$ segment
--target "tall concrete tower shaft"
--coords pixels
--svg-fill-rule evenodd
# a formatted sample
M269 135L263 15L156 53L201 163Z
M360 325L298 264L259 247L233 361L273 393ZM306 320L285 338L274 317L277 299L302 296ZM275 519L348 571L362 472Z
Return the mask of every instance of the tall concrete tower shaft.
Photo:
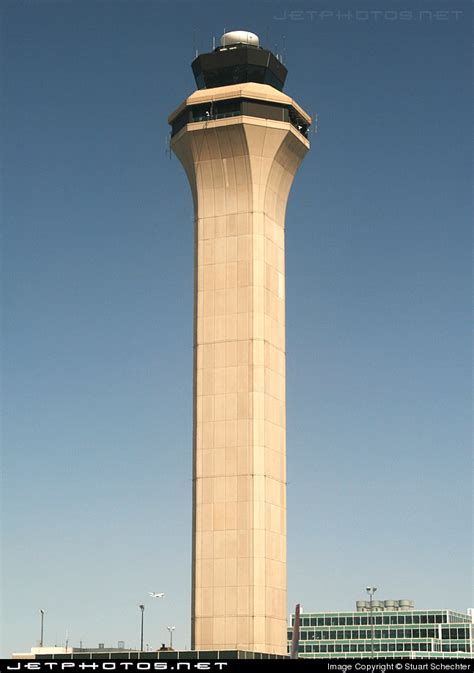
M271 53L250 43L231 42L192 63L199 88L170 116L173 149L185 169L193 194L195 218L194 414L193 463L193 521L192 648L202 650L247 650L285 654L287 638L285 349L285 277L284 228L286 204L292 181L309 145L306 135L311 119L292 99L280 91L287 70Z

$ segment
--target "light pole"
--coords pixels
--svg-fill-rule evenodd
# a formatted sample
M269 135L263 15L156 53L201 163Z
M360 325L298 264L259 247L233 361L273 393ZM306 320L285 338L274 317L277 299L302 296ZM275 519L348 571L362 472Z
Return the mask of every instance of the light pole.
M45 611L42 609L39 610L41 616L40 619L40 647L43 647L43 643L44 625L44 615Z
M139 607L141 611L141 629L140 634L141 632L140 641L140 651L143 651L143 638L144 618L144 612L145 606L142 604L140 604Z
M375 656L374 655L374 629L373 606L373 596L377 589L377 587L366 586L366 590L369 595L370 611L371 636L371 657Z
M175 626L168 626L167 628L170 633L170 649L172 649L173 637L173 631L175 630Z

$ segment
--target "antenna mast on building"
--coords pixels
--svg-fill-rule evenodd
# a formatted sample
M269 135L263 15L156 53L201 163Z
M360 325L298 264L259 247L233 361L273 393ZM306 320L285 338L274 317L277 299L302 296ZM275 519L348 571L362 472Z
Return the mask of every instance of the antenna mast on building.
M299 637L300 621L300 604L297 604L295 610L295 615L294 619L292 641L290 655L290 659L294 659L298 658Z

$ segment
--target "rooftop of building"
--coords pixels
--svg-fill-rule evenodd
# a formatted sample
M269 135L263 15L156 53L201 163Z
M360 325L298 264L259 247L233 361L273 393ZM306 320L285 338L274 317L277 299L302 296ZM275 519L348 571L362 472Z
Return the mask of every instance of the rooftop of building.
M375 615L386 614L421 616L429 614L449 616L451 618L459 618L460 621L467 622L474 622L474 609L469 609L465 612L444 608L416 608L413 600L403 599L398 600L393 600L363 601L357 601L355 610L323 611L305 611L302 607L300 610L300 616L311 617L338 616L347 616L360 617L368 614L372 611ZM294 612L291 617L294 618Z

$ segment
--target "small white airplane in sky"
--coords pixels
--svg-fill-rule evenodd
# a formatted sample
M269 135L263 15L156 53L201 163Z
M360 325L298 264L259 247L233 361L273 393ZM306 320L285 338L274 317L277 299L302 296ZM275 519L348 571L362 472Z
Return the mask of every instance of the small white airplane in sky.
M150 592L149 591L149 595L152 597L156 598L160 598L164 597L165 594L164 593Z

